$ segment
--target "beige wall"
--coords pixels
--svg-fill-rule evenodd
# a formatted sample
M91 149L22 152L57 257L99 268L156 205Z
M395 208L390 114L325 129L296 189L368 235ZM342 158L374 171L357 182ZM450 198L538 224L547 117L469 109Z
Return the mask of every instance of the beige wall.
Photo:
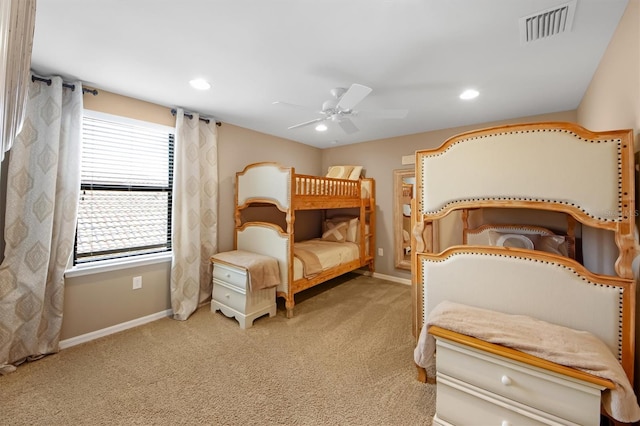
M164 125L172 127L175 126L175 118L171 113L171 109L166 107L136 99L119 95L98 89L98 94L95 96L89 93L85 93L83 97L83 107L87 109L101 112Z
M620 129L633 129L636 137L635 150L640 151L639 141L640 137L640 0L630 0L626 10L603 57L583 99L577 110L578 124L593 130ZM611 236L598 232L591 232L585 236L585 246L598 248L588 253L591 262L609 264L617 255L617 248ZM635 380L634 387L636 395L640 395L640 350L636 350L635 363ZM636 315L636 346L640 341L640 317ZM636 200L637 209L640 201ZM640 272L636 271L636 277ZM638 181L635 185L640 186Z
M623 16L588 88L577 110L579 123L585 127L597 131L615 129L634 129L637 137L640 127L640 0L630 0ZM640 150L636 139L636 151Z
M254 162L271 161L294 167L298 173L319 175L331 164L357 163L364 165L366 175L376 179L378 212L377 246L383 248L384 256L377 258L377 273L409 279L410 275L407 271L396 269L393 260L393 247L392 170L402 168L400 156L413 154L416 150L439 146L448 137L479 126L469 126L322 150L298 143L224 123L218 130L219 182L219 214L218 237L219 251L233 250L235 173ZM170 309L169 288L170 267L168 262L129 268L116 271L66 278L64 317L61 339L67 339ZM99 90L98 96L85 95L85 108L171 126L175 126L175 117L171 115L169 108ZM509 121L509 122L550 120L575 121L574 111ZM132 290L132 278L141 275L143 282L142 289Z
M640 90L638 64L640 54L638 32L639 23L638 0L631 0L627 11L578 110L436 131L321 150L287 140L255 132L225 123L219 129L219 159L220 201L218 241L220 251L233 248L233 212L235 173L248 164L261 161L276 161L294 167L298 173L321 174L332 164L363 164L366 175L376 179L378 212L377 247L383 248L384 256L375 258L377 273L410 279L409 272L394 268L393 243L393 207L392 198L393 170L413 167L401 165L401 155L411 155L417 150L437 147L446 139L458 133L476 128L508 123L549 120L558 121L574 121L594 130L629 127L640 129ZM169 309L169 263L147 266L68 279L65 292L65 320L63 324L62 340ZM173 126L175 121L168 107L151 104L98 90L99 96L85 95L85 108ZM143 289L131 291L131 279L138 275L143 276ZM453 231L445 229L442 239L453 238Z
M140 318L170 309L170 265L168 261L155 264L122 269L115 271L66 278L64 312L61 340L67 339ZM223 123L218 129L219 179L219 217L218 236L219 250L224 251L233 249L234 209L234 193L235 173L241 170L248 164L261 161L273 161L296 168L299 173L316 174L320 172L321 154L319 149ZM114 94L98 89L99 95L84 94L84 107L89 109L170 126L175 126L175 118L170 112L170 108ZM143 288L132 290L132 278L141 275L143 282Z
M168 261L156 264L73 277L65 279L65 296L61 340L77 336L161 312L170 308L169 283L170 265ZM146 102L99 90L97 96L87 93L83 96L84 108L170 126L175 126L175 118L170 114L170 109ZM132 280L134 276L142 276L143 288L132 291Z
M285 166L291 166L295 168L296 173L316 175L320 173L321 155L321 150L295 142L256 132L232 125L224 124L219 130L219 143L218 147L220 190L220 203L218 232L219 250L224 251L233 249L234 226L234 215L235 173L243 170L246 165L257 162L277 162Z

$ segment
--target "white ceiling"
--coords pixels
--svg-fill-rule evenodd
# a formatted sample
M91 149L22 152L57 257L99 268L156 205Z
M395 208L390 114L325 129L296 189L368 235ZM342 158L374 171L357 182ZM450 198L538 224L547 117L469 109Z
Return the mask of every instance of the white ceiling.
M573 109L578 106L626 6L628 0L578 0L571 32L526 44L520 42L519 18L565 4L568 0L126 0L38 0L32 60L33 71L43 75L61 75L69 80L78 79L93 87L171 107L177 106L239 126L322 148L465 125ZM349 135L331 121L327 132L316 132L312 126L289 130L289 126L320 117L318 112L334 87L348 87L355 82L374 89L355 110L408 109L405 120L352 118L360 131ZM187 82L199 76L213 84L208 92L195 91ZM481 94L476 100L463 102L457 97L464 88L476 88ZM308 111L272 104L277 100L309 107Z

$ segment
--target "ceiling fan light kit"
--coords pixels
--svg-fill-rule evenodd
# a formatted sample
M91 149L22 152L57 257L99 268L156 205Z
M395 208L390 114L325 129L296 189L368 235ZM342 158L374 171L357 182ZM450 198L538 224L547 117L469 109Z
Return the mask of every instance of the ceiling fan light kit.
M318 112L323 116L318 118L307 121L288 127L289 130L295 129L326 121L337 123L342 130L347 134L352 134L360 130L351 119L351 117L356 117L380 119L401 119L406 117L408 110L392 110L358 111L353 109L372 92L371 88L360 84L354 83L348 89L340 87L329 90L332 98L323 102L321 111ZM280 104L306 110L310 109L303 106L277 101L273 104ZM323 131L327 130L327 126L323 123L314 128L318 131Z

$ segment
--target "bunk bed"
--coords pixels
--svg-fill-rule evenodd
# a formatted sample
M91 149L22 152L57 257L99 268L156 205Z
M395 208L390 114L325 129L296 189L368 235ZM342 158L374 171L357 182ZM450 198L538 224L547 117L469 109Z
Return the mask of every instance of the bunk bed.
M633 134L630 130L592 132L572 123L547 122L501 126L464 133L448 139L439 149L416 151L416 192L412 237L413 327L417 340L414 356L421 381L427 381L435 370L437 394L435 425L498 421L520 424L599 424L601 408L615 421L637 421L640 413L633 391L635 322L635 283L632 265L635 253ZM581 237L582 250L577 250L575 230L587 227L612 237L618 250L612 256L611 273L593 272L578 254L590 250L589 241ZM567 217L566 226L559 232L534 223L484 223L474 229L468 223L471 212L480 217L483 209L495 209L502 212L543 214L550 212ZM463 221L461 243L441 248L433 230L452 212ZM584 343L585 334L595 342Z
M360 176L361 167L339 166L330 169L327 177L296 174L294 167L285 167L275 162L262 162L248 165L236 175L235 214L235 249L271 256L278 260L281 279L276 291L277 296L284 298L287 317L293 317L294 295L304 290L351 271L365 267L374 272L375 224L375 180ZM296 237L296 213L304 210L317 210L321 212L322 228L321 236L300 242ZM285 217L280 223L268 214L255 216L248 214L251 208L273 207ZM335 216L331 211L341 213Z

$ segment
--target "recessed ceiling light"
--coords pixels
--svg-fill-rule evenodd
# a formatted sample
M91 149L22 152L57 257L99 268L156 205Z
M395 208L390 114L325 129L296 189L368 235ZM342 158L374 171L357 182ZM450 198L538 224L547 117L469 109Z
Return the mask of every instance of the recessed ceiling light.
M460 99L467 100L473 99L479 96L479 92L477 90L471 89L467 89L460 94Z
M206 90L210 89L211 85L206 80L202 79L194 79L189 82L189 83L192 87L198 90Z
M322 124L318 124L315 128L316 131L321 132L328 130L326 125L321 123Z

